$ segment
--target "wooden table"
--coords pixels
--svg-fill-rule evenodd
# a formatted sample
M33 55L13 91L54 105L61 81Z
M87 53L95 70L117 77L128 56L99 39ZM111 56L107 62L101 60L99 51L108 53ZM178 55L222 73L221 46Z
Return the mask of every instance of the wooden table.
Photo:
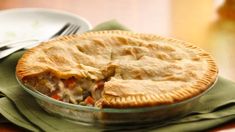
M220 75L231 80L235 81L235 55L233 52L235 48L235 9L233 9L231 5L235 5L235 0L229 0L226 1L220 0L148 0L76 0L5 0L1 0L0 5L0 9L33 7L57 9L74 13L84 17L90 21L93 26L104 21L112 19L115 19L124 24L131 29L137 32L152 33L175 38L187 41L192 42L210 52L213 54L220 68ZM231 121L212 130L213 131L235 131L235 121ZM0 131L16 131L20 129L12 124L0 125Z

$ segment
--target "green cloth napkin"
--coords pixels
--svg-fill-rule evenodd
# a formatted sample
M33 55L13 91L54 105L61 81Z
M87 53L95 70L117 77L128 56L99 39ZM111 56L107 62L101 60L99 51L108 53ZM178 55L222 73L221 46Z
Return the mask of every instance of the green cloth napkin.
M41 109L32 96L25 92L18 84L15 78L15 68L17 61L23 53L23 51L19 51L6 58L0 60L0 92L4 94L0 94L0 113L11 122L28 130L33 131L80 131L84 132L89 131L114 131L123 130L122 128L108 129L103 129L95 127L82 125L73 123L58 117L53 116ZM144 130L161 132L168 131L180 132L185 131L199 131L206 130L231 120L235 118L235 95L234 97L235 89L235 84L232 82L223 78L219 77L219 78L215 86L207 93L203 96L201 98L198 105L194 106L193 112L189 115L182 118L178 120L170 122L166 125L162 127L158 127L157 128L158 124L151 124L143 128L139 128L138 130L142 131ZM117 22L113 20L114 21L108 21L97 26L92 30L114 30L118 29L123 30L129 30ZM0 118L0 120L4 120L4 118Z

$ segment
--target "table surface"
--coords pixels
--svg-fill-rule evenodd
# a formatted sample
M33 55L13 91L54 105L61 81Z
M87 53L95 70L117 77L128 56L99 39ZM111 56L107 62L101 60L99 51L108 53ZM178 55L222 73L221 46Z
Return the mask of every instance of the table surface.
M235 8L231 7L235 4L235 0L160 0L88 0L42 0L38 1L32 0L1 0L0 6L0 10L12 8L23 8L32 7L56 9L67 11L77 14L87 19L93 26L107 20L115 19L124 24L131 29L138 32L158 34L162 36L171 37L191 42L210 52L215 57L220 69L220 75L228 79L235 81L235 62L233 59L235 55L233 51L235 48L234 41L235 43ZM213 131L225 131L223 132L235 131L235 120L210 130ZM0 131L9 131L9 132L22 130L20 128L10 123L0 125Z

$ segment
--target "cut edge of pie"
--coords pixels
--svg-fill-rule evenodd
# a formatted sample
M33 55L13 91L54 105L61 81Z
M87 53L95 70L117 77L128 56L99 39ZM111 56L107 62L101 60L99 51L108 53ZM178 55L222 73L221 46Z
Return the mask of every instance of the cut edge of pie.
M90 32L78 35L59 37L48 42L44 42L38 46L26 51L22 57L18 62L16 69L16 74L19 80L25 84L34 88L37 88L35 84L40 80L47 79L45 80L51 79L52 81L51 82L55 81L59 79L63 84L63 86L66 85L67 80L75 79L76 83L79 83L79 79L83 79L90 85L85 87L99 87L99 82L104 81L103 87L101 91L99 91L100 97L96 100L95 105L102 108L123 108L144 107L171 104L185 100L196 96L205 91L213 84L217 77L218 73L218 69L216 64L214 60L211 55L200 48L190 43L177 40L169 38L165 38L160 36L149 34L136 33L125 31L114 30L112 31L104 31ZM66 54L68 60L64 60L57 58L49 61L44 59L51 53L43 53L47 51L40 52L41 50L50 48L56 45L60 46L66 50L62 51L57 51L63 53L72 50L73 53L77 53L77 51L73 51L72 46L68 47L68 46L63 47L63 44L67 45L67 43L73 44L79 43L79 40L93 39L91 38L95 36L96 37L108 36L111 39L117 39L114 37L117 37L119 44L120 42L127 43L132 39L137 39L141 43L145 41L150 41L152 42L156 40L160 42L160 41L174 45L182 45L184 48L189 49L194 51L202 58L207 61L207 69L201 78L196 80L191 86L180 87L169 92L161 92L158 94L139 94L127 95L129 94L124 92L119 88L115 89L115 87L123 87L119 82L124 80L117 80L116 82L114 78L113 83L109 83L105 78L106 78L101 71L97 70L97 68L92 69L92 67L85 67L87 66L80 63L74 64L74 58L70 56L68 56L72 54ZM40 79L36 80L32 83L27 84L27 82L30 82L33 78L41 75ZM78 67L85 70L83 71L76 68L72 69L66 69L66 67L71 68L78 64ZM99 45L103 45L101 41L98 39L94 41ZM33 64L35 60L40 61L39 65ZM51 76L56 78L45 78L42 76ZM63 65L66 63L70 63L74 66ZM87 88L81 90L87 90L91 91L93 89ZM52 64L43 64L43 60L46 63L50 62ZM64 66L60 71L60 64ZM128 86L127 90L132 90ZM52 62L56 60L60 62ZM50 88L50 92L54 92ZM174 79L169 77L169 80ZM59 84L52 84L57 86ZM110 91L112 88L114 92ZM70 57L73 61L69 60ZM43 81L42 85L45 85ZM69 101L72 103L74 101ZM40 88L36 90L40 90Z

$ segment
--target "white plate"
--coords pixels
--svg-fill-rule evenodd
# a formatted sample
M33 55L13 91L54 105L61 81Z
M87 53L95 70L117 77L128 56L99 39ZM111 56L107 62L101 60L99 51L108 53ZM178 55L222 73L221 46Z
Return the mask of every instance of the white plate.
M12 9L0 11L0 41L16 40L21 39L39 39L41 40L46 39L51 36L61 28L64 24L68 22L73 23L80 25L80 29L79 29L78 33L81 33L87 31L91 29L91 26L89 22L85 19L77 15L70 13L61 11L45 9L35 8L15 8L17 9Z

